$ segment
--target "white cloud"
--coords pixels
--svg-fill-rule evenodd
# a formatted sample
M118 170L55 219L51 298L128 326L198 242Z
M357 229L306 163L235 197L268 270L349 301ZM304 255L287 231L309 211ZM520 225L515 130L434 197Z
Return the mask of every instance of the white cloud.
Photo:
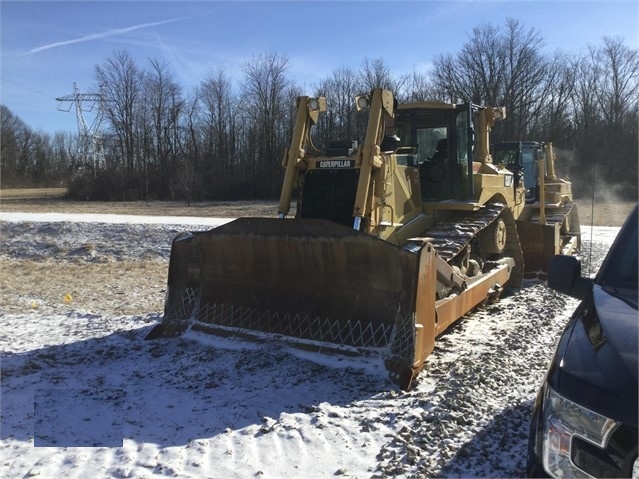
M124 28L113 29L98 33L84 36L82 37L70 40L47 44L33 49L27 52L26 55L35 53L62 46L94 40L110 37L149 27L161 25L178 21L185 18L176 18L157 22L146 23Z

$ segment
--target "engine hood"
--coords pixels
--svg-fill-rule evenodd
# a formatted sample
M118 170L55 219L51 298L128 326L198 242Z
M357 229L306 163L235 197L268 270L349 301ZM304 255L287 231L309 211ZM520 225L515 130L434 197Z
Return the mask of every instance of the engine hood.
M562 395L584 406L605 416L637 427L638 391L638 343L639 321L637 309L618 297L606 291L599 285L594 285L593 294L581 303L563 334L549 376L550 385Z

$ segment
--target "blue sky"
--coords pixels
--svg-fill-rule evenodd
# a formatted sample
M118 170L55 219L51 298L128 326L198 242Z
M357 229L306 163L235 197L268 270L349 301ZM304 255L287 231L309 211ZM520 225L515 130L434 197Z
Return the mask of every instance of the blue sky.
M143 69L151 58L168 62L178 82L189 92L208 73L221 67L235 80L241 79L243 64L259 53L278 53L289 57L289 76L309 94L314 84L345 65L357 70L364 59L382 58L395 75L415 70L426 72L437 53L457 53L475 26L486 22L502 27L507 18L519 19L527 28L537 28L546 43L546 51L579 51L600 43L604 36L623 37L629 47L638 48L639 10L636 0L474 1L280 1L209 1L189 2L167 1L2 1L0 5L0 101L34 129L48 132L77 130L75 115L58 111L55 98L73 93L73 82L78 82L82 92L95 89L94 76L95 66L104 63L115 51L127 50Z

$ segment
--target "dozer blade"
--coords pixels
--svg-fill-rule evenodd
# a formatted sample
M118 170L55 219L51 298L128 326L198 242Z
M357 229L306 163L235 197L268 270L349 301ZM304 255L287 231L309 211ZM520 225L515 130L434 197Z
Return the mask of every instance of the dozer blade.
M525 273L542 272L547 271L548 263L553 256L560 253L560 224L552 223L545 225L523 221L517 221L517 229L519 234L524 260Z
M524 265L526 273L541 272L547 272L549 262L556 254L573 255L579 251L581 235L576 205L570 203L561 207L551 207L546 209L546 224L540 224L536 216L527 221L520 220L516 222L524 257Z
M174 336L190 327L224 334L260 332L294 338L309 345L345 347L354 350L373 348L383 351L387 366L396 377L405 377L415 361L415 300L418 278L419 256L375 237L329 221L317 219L295 219L242 218L212 230L178 236L173 242L169 267L168 287L164 321L149 334L149 338Z

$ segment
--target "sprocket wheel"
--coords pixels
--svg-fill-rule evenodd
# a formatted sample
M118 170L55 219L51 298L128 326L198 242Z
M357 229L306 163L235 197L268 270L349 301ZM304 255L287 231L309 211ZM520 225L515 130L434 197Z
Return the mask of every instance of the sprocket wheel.
M505 222L500 218L499 218L486 228L486 230L481 233L479 238L481 251L484 255L503 254L507 240L507 231Z

